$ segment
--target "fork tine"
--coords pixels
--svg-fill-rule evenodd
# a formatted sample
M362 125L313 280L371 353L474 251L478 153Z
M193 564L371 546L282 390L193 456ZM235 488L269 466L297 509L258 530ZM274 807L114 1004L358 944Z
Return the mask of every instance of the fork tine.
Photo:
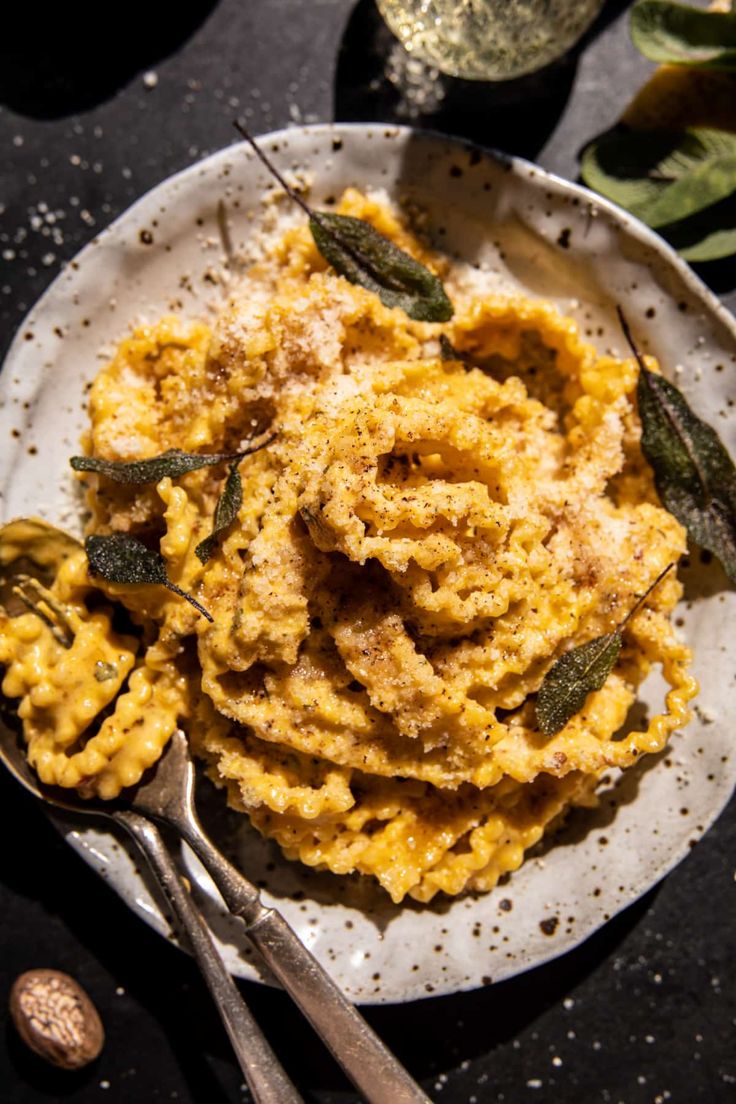
M66 648L71 648L76 633L63 607L59 606L49 591L34 576L24 575L18 575L18 581L12 591L30 611L37 615L47 626L56 640ZM24 586L35 592L36 600L27 594Z

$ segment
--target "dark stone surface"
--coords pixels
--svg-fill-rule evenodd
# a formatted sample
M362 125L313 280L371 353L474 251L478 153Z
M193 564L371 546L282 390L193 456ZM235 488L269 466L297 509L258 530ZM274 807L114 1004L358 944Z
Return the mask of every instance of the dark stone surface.
M112 7L82 27L69 4L50 17L32 7L8 17L0 51L1 320L3 345L63 262L152 184L233 139L231 117L242 112L256 133L303 120L380 119L430 125L534 158L558 173L575 178L577 152L586 140L611 124L650 68L629 45L621 2L611 2L579 50L543 74L495 87L443 81L441 101L422 114L383 75L390 42L368 0L214 0L173 7L135 2ZM648 1104L731 1101L735 1096L733 956L736 814L733 806L666 882L574 952L518 979L464 995L369 1011L367 1016L435 1100L456 1104L499 1102ZM75 1075L51 1071L22 1049L9 1026L0 1047L0 1099L7 1101L224 1103L249 1099L203 985L190 961L125 911L113 893L65 846L34 804L4 779L0 780L1 1009L15 974L36 965L66 969L84 984L102 1012L109 1041L94 1067ZM247 999L307 1099L325 1104L356 1099L321 1047L282 994L244 984ZM736 267L730 262L702 272L733 307ZM142 78L147 69L158 75L154 88ZM165 7L177 13L171 20L155 13Z

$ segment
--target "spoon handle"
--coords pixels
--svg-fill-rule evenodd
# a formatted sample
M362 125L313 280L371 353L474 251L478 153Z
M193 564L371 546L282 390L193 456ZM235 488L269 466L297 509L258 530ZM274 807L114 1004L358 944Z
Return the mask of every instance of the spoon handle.
M177 820L176 825L210 874L230 911L245 921L247 935L279 982L292 998L369 1104L429 1104L428 1098L392 1053L384 1044L277 910L263 906L255 887L236 870L210 841L191 806Z
M187 938L203 976L217 1007L245 1078L256 1104L303 1104L303 1100L289 1079L237 989L214 944L210 931L188 892L156 826L145 817L133 812L120 810L113 817L128 830L144 853L155 877Z

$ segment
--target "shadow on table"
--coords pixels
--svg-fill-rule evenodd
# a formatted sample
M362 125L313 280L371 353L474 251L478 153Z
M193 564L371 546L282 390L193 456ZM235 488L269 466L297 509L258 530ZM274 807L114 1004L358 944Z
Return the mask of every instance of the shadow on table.
M241 1078L208 993L192 961L139 921L61 839L35 803L4 777L0 781L0 829L9 840L22 824L24 847L0 850L0 879L20 895L39 901L120 986L161 1026L193 1100L207 1100L209 1104L224 1104ZM364 1009L366 1017L417 1079L426 1079L494 1050L515 1037L571 991L608 958L647 911L654 895L650 893L573 951L519 977L472 992L404 1004ZM244 995L288 1071L303 1093L325 1090L349 1091L342 1075L290 1001L279 991L241 982ZM18 1074L32 1089L62 1099L100 1076L95 1067L74 1074L52 1070L24 1049L10 1030L8 1052ZM108 1046L119 1052L118 1062L129 1062L137 1037L114 1037L115 1016L102 1006L103 1017L108 1011ZM63 960L32 964L64 966ZM20 972L28 948L18 955ZM74 960L78 975L85 965Z
M0 102L18 114L40 119L55 119L88 109L109 98L135 75L172 54L195 32L219 0L194 0L190 3L177 5L175 17L169 5L131 0L118 9L56 5L12 4L6 14L0 46Z
M409 56L381 19L373 0L359 0L346 27L338 57L334 93L334 117L336 121L376 121L420 126L468 138L480 144L533 159L556 126L571 93L580 53L586 45L629 5L623 0L610 0L581 41L560 60L538 72L512 80L493 82L462 80L439 74Z
M706 263L692 264L692 268L702 281L716 294L722 296L736 291L736 256L733 255L723 259ZM736 304L732 309L736 312Z
M97 989L86 983L104 1021L107 1035L104 1055L123 1070L150 1056L151 1045L135 1006L122 1013L117 1009L131 998L158 1022L168 1041L173 1057L194 1100L207 1100L209 1104L227 1104L234 1096L225 1091L211 1060L232 1056L208 993L192 961L127 910L115 892L74 853L34 801L2 772L0 779L0 832L6 841L22 837L22 845L0 848L0 881L21 896L40 903L48 918L48 930L37 934L31 927L12 950L18 973L29 967L51 967L69 971L83 982L86 976L97 977ZM21 1044L13 1028L7 1028L7 1053L17 1074L39 1097L61 1100L94 1085L100 1078L99 1062L79 1071L59 1071L43 1062ZM58 948L54 946L53 960L39 961L36 943L48 944L58 919L63 926ZM6 929L4 966L12 957ZM125 997L108 996L116 985L125 990ZM236 1086L243 1080L239 1071L235 1072ZM136 1052L145 1043L145 1053Z

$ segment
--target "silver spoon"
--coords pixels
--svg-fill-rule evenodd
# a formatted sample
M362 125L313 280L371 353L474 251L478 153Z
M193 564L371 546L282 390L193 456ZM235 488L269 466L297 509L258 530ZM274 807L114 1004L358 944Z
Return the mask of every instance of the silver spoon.
M229 911L245 921L245 933L277 979L293 999L369 1104L429 1104L428 1098L373 1031L277 910L264 906L257 889L227 861L206 835L196 812L194 801L194 766L185 734L179 731L174 734L166 754L149 782L136 788L135 807L174 828L193 849L213 879Z
M226 860L205 834L194 805L194 767L185 735L178 730L148 780L133 789L126 804L88 801L64 791L63 800L37 782L14 735L4 726L0 726L0 759L31 794L66 810L107 815L125 826L145 852L168 897L174 883L186 901L184 923L191 909L210 946L206 959L198 954L204 940L195 941L188 929L195 953L240 1059L239 1045L255 1029L262 1042L257 1056L250 1056L248 1070L240 1060L247 1078L254 1066L262 1075L259 1102L290 1104L299 1100L250 1016L212 943L209 932L181 884L172 862L154 825L147 818L152 817L174 828L196 853L214 881L229 911L245 921L245 933L270 969L301 1010L369 1104L429 1104L429 1100L301 941L278 911L263 905L257 889ZM273 1095L263 1095L276 1068L283 1086ZM233 1034L244 1011L252 1026ZM227 1015L223 1003L223 994L230 993ZM179 913L181 901L170 898L173 908ZM213 955L220 969L212 972ZM240 1003L240 1012L233 1007L233 997Z
M215 883L229 911L245 922L245 933L285 990L289 993L369 1104L429 1104L428 1099L277 911L263 905L257 889L230 864L208 838L198 818L194 803L194 767L185 735L179 730L146 780L126 793L124 802L89 802L67 792L49 795L31 771L16 740L0 724L0 757L22 784L34 794L71 810L102 813L122 823L145 849L154 825L142 831L140 814L159 820L175 829L199 857ZM81 548L74 538L38 519L17 519L0 529L0 597L5 588L47 623L50 630L67 647L75 632L64 611L35 576L58 568L59 563ZM20 561L30 561L32 575L19 575ZM288 1104L294 1098L283 1094L279 1104ZM218 1001L219 988L212 993Z
M215 945L210 931L187 889L155 824L137 810L137 801L133 800L128 808L83 800L73 791L63 791L40 784L28 765L16 736L6 725L0 723L0 760L23 787L39 800L70 813L109 817L126 828L144 854L181 930L190 946L219 1012L247 1083L257 1104L303 1104L303 1100L289 1079L235 985Z

